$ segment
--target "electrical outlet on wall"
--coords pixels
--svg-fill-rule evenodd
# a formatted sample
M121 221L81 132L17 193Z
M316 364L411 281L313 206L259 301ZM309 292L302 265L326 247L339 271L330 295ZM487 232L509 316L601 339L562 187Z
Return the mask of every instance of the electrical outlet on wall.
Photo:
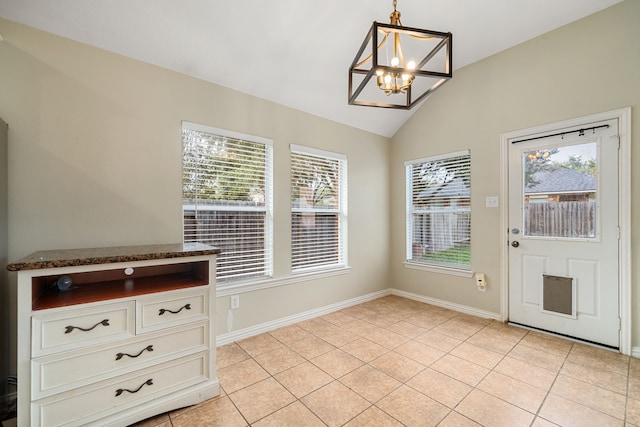
M475 273L475 279L478 291L485 292L486 292L486 275L483 273Z
M233 309L238 309L239 307L239 295L232 295L230 298L230 308Z

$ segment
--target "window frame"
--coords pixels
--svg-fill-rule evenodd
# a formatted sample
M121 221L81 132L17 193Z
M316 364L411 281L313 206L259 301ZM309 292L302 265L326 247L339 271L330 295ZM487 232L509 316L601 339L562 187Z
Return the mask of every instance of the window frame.
M403 264L407 268L435 272L464 277L472 277L473 273L472 271L471 252L468 265L457 263L429 262L428 260L418 260L414 259L413 249L414 237L414 215L419 209L415 209L413 202L413 194L414 190L413 179L413 168L428 163L443 160L454 159L460 157L469 157L466 161L466 168L468 168L469 182L471 182L471 150L460 151L406 161L405 164L406 204L405 212L406 214L406 236L405 260ZM468 207L462 210L468 212L469 222L469 251L471 251L471 216L472 211L471 204L471 187L469 188ZM421 209L425 211L417 213L430 213L425 209Z
M206 125L183 121L181 128L181 140L183 153L182 166L183 181L185 164L184 159L184 139L183 134L184 130L189 130L251 143L264 145L265 150L264 187L264 207L243 207L237 210L228 205L220 205L218 209L214 207L206 210L228 212L236 210L240 212L264 212L264 248L263 252L264 266L263 274L251 277L235 276L226 277L221 279L216 271L217 287L222 288L232 287L246 283L253 283L268 280L273 277L274 251L273 239L274 222L273 209L273 157L274 145L271 139L217 128ZM184 180L183 184L181 210L182 214L182 240L185 241L185 207L192 206L196 211L198 206L185 203ZM221 254L218 259L225 255ZM212 244L216 246L215 240Z
M289 201L290 205L291 231L291 248L290 252L291 260L290 270L292 275L298 276L331 270L335 270L348 268L348 193L347 156L343 154L322 150L300 145L290 144L290 196ZM306 266L294 268L294 245L293 218L295 214L301 212L328 213L336 213L338 221L337 230L337 237L338 245L337 260L335 263ZM293 176L293 153L306 156L336 161L339 167L338 175L339 179L337 199L338 206L334 209L328 208L319 208L309 207L305 208L295 207L291 198L294 188L292 180Z

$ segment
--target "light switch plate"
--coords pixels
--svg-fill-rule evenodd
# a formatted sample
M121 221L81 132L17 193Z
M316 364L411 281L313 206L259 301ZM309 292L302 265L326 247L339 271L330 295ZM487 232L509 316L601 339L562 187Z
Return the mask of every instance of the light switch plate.
M489 208L498 208L499 206L499 197L497 196L487 196L486 199L486 207Z

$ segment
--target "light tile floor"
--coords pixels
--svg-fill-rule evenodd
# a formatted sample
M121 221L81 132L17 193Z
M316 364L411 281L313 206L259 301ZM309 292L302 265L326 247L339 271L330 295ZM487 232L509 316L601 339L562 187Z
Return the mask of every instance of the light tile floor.
M640 426L640 361L609 351L394 296L389 296L269 332L218 348L218 375L223 391L217 398L138 423L138 427L233 426L349 426L533 426Z

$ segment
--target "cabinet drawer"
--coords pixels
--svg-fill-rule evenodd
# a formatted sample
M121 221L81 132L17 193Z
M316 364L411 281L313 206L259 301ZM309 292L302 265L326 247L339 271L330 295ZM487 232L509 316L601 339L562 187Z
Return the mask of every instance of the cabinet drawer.
M103 345L96 349L92 348L37 358L32 361L32 399L37 399L119 375L156 363L206 350L209 346L208 323L199 323L139 337L115 344Z
M60 351L79 348L129 337L134 335L134 319L135 313L134 302L126 302L79 308L58 309L49 313L32 315L32 357L54 353Z
M208 319L209 315L208 302L208 288L201 288L194 291L166 294L156 297L140 299L136 301L136 333L144 333L175 326Z
M89 424L98 419L126 408L152 400L208 380L208 352L203 352L195 355L185 357L113 379L82 388L77 389L33 402L31 406L32 426L56 426L67 425L71 426Z

